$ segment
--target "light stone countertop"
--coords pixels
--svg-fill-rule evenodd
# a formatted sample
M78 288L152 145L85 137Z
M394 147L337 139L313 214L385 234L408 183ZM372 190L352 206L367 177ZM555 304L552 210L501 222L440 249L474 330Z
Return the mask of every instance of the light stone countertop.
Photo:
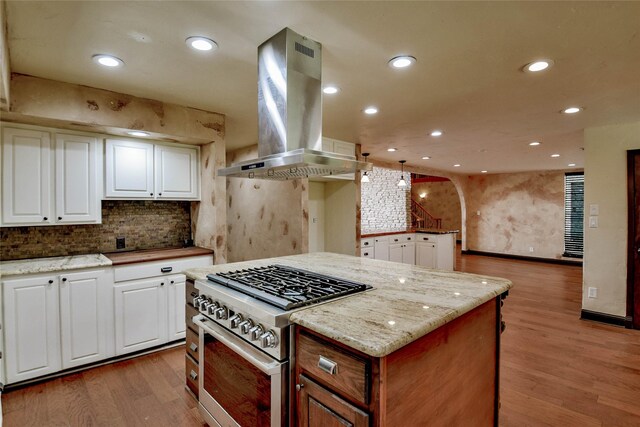
M101 254L82 255L44 258L39 258L9 261L4 261L0 262L0 277L15 275L20 275L38 273L44 273L56 271L61 271L106 266L111 266L112 262L108 258Z
M189 269L185 273L189 279L206 280L207 274L277 263L372 285L374 289L293 312L290 319L294 322L374 357L383 357L481 305L511 288L513 284L508 280L494 277L447 271L434 270L418 266L330 253L314 253Z

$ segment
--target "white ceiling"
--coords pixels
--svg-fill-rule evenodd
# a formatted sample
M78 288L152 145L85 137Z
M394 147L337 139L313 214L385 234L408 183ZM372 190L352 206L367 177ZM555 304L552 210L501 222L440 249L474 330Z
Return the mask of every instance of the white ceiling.
M257 46L286 26L323 44L323 83L336 83L343 89L338 95L324 96L323 135L360 144L375 158L388 161L407 160L407 164L467 174L566 169L569 162L583 168L582 135L585 128L640 120L640 2L412 2L390 1L367 2L183 1L74 1L7 1L7 14L11 71L122 92L226 114L228 150L257 143ZM218 41L219 50L206 54L189 49L183 41L190 35L203 35ZM126 61L125 68L101 69L90 60L95 53L110 53ZM387 65L388 59L401 53L415 56L418 62L410 69L394 70ZM538 58L552 58L556 66L537 74L523 73L522 66ZM558 113L563 107L581 105L585 110L573 117ZM362 108L375 104L381 112L374 116L364 116ZM445 134L437 139L427 135L432 129L443 129ZM527 144L535 139L543 143L534 149ZM387 153L387 147L399 148L397 153ZM551 153L559 153L561 158L551 159ZM420 160L427 154L432 160Z

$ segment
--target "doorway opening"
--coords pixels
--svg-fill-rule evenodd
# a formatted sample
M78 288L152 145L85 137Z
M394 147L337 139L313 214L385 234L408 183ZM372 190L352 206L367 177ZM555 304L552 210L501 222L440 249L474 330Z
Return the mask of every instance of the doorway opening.
M632 319L629 326L635 329L640 329L640 150L630 150L627 155L628 159L628 240L627 279L627 317Z
M417 174L413 173L411 176L411 203L412 207L411 211L412 227L417 228L434 228L446 230L459 230L456 240L459 242L461 238L462 222L462 213L460 196L453 182L448 178L437 176Z

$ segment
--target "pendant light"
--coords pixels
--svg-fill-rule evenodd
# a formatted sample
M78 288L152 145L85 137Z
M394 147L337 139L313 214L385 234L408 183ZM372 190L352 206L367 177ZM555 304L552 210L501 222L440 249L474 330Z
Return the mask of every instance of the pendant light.
M402 188L406 187L407 185L406 181L404 180L403 173L403 166L406 161L407 160L400 160L399 162L401 165L401 176L400 180L397 185Z
M367 171L365 171L361 178L361 182L364 183L366 183L370 181L370 179ZM365 164L367 161L367 157L368 157L370 153L362 153L362 155L364 158L365 160Z

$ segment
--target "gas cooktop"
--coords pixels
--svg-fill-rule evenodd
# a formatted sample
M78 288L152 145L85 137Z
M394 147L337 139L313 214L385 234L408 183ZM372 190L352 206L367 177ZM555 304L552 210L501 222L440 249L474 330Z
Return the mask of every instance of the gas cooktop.
M209 281L228 287L285 310L289 310L370 289L369 285L304 270L276 264L263 267L259 267L207 275Z

